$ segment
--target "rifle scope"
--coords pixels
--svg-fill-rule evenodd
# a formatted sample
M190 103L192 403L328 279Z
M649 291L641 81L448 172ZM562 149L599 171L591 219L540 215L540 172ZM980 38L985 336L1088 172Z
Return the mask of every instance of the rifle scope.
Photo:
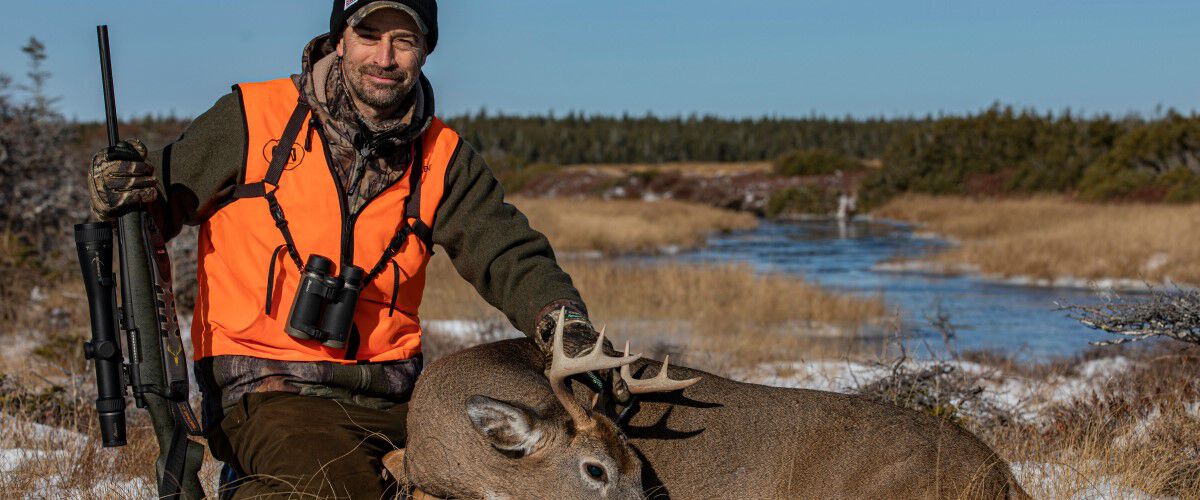
M89 307L92 337L84 346L86 358L94 360L97 384L96 408L98 413L103 446L109 447L126 445L125 386L121 373L123 361L118 335L115 289L115 277L112 271L113 245L113 233L111 224L106 222L94 222L74 225L74 232L76 245Z

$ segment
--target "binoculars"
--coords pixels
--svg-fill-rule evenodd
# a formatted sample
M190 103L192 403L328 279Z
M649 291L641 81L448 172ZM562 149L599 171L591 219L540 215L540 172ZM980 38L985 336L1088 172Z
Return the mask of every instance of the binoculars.
M307 261L284 329L290 336L302 340L319 340L323 346L344 350L353 319L355 310L366 273L362 268L352 265L343 265L337 277L332 274L334 266L332 261L324 256L312 254Z

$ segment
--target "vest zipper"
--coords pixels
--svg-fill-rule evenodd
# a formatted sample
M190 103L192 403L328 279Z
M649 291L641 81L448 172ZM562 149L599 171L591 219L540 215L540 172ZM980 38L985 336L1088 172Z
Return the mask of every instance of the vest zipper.
M318 128L317 132L322 142L328 170L337 192L340 211L341 231L341 255L340 261L343 265L348 263L353 265L353 238L352 223L346 201L346 194L335 168L325 135L322 129Z
M375 193L370 197L364 200L362 205L359 210L351 215L351 226L355 225L359 215L365 211L369 204L394 186L408 177L408 168L416 168L417 163L415 142L410 148L410 160L407 168L401 171L396 178L382 189ZM408 197L411 201L412 193L420 186L410 186L410 190ZM420 136L413 141L419 140L423 140L423 136ZM405 217L405 214L401 214L401 218ZM365 172L366 167L365 163L363 167Z
M341 241L341 255L339 261L342 265L353 264L353 221L349 215L349 211L346 201L346 195L335 167L327 140L322 128L316 127L317 132L322 143L328 171L337 192L340 211ZM355 360L359 342L357 327L352 326L347 343L347 347L343 359L350 360Z
M408 169L403 170L396 179L364 201L359 210L351 214L346 201L346 194L334 165L327 139L321 127L315 127L322 144L326 159L327 167L338 193L341 216L341 233L342 254L340 263L353 263L354 251L354 238L353 229L359 214L365 211L370 203L404 179L408 177ZM348 360L355 360L360 341L356 327L352 327L343 359ZM410 148L410 159L408 168L423 168L423 158L417 158L418 154L415 141ZM420 186L410 186L409 200L414 190ZM414 141L423 140L425 134L420 134ZM356 162L360 160L356 149ZM406 215L401 213L402 219ZM367 167L364 162L363 169Z

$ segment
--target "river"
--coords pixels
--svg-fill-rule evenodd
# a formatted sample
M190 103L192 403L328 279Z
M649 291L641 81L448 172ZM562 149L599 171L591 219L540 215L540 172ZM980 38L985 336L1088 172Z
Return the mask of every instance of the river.
M1077 354L1089 348L1088 342L1107 338L1081 325L1056 308L1057 303L1093 304L1102 301L1109 292L1082 289L1034 287L1001 283L970 275L948 275L920 272L881 271L876 265L898 258L916 258L945 248L949 242L915 235L911 226L890 222L858 220L843 224L833 220L762 221L756 229L712 237L705 248L664 258L693 262L743 262L758 270L796 274L829 289L867 296L882 296L890 308L901 311L910 351L917 353L942 353L946 348L941 333L932 325L940 309L956 332L953 347L961 351L984 350L1013 355L1021 359L1040 360Z

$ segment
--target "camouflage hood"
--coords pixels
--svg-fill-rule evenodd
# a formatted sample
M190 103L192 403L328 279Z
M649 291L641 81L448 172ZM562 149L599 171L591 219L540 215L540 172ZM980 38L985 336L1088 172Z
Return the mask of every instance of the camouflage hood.
M346 194L347 204L353 214L359 212L367 201L386 188L402 176L411 160L412 144L429 126L434 116L434 102L432 88L423 73L407 97L401 112L395 119L379 123L369 123L362 118L353 104L343 81L341 59L335 52L335 41L326 33L315 38L305 47L302 59L302 73L295 78L302 98L312 109L321 125L341 185Z

